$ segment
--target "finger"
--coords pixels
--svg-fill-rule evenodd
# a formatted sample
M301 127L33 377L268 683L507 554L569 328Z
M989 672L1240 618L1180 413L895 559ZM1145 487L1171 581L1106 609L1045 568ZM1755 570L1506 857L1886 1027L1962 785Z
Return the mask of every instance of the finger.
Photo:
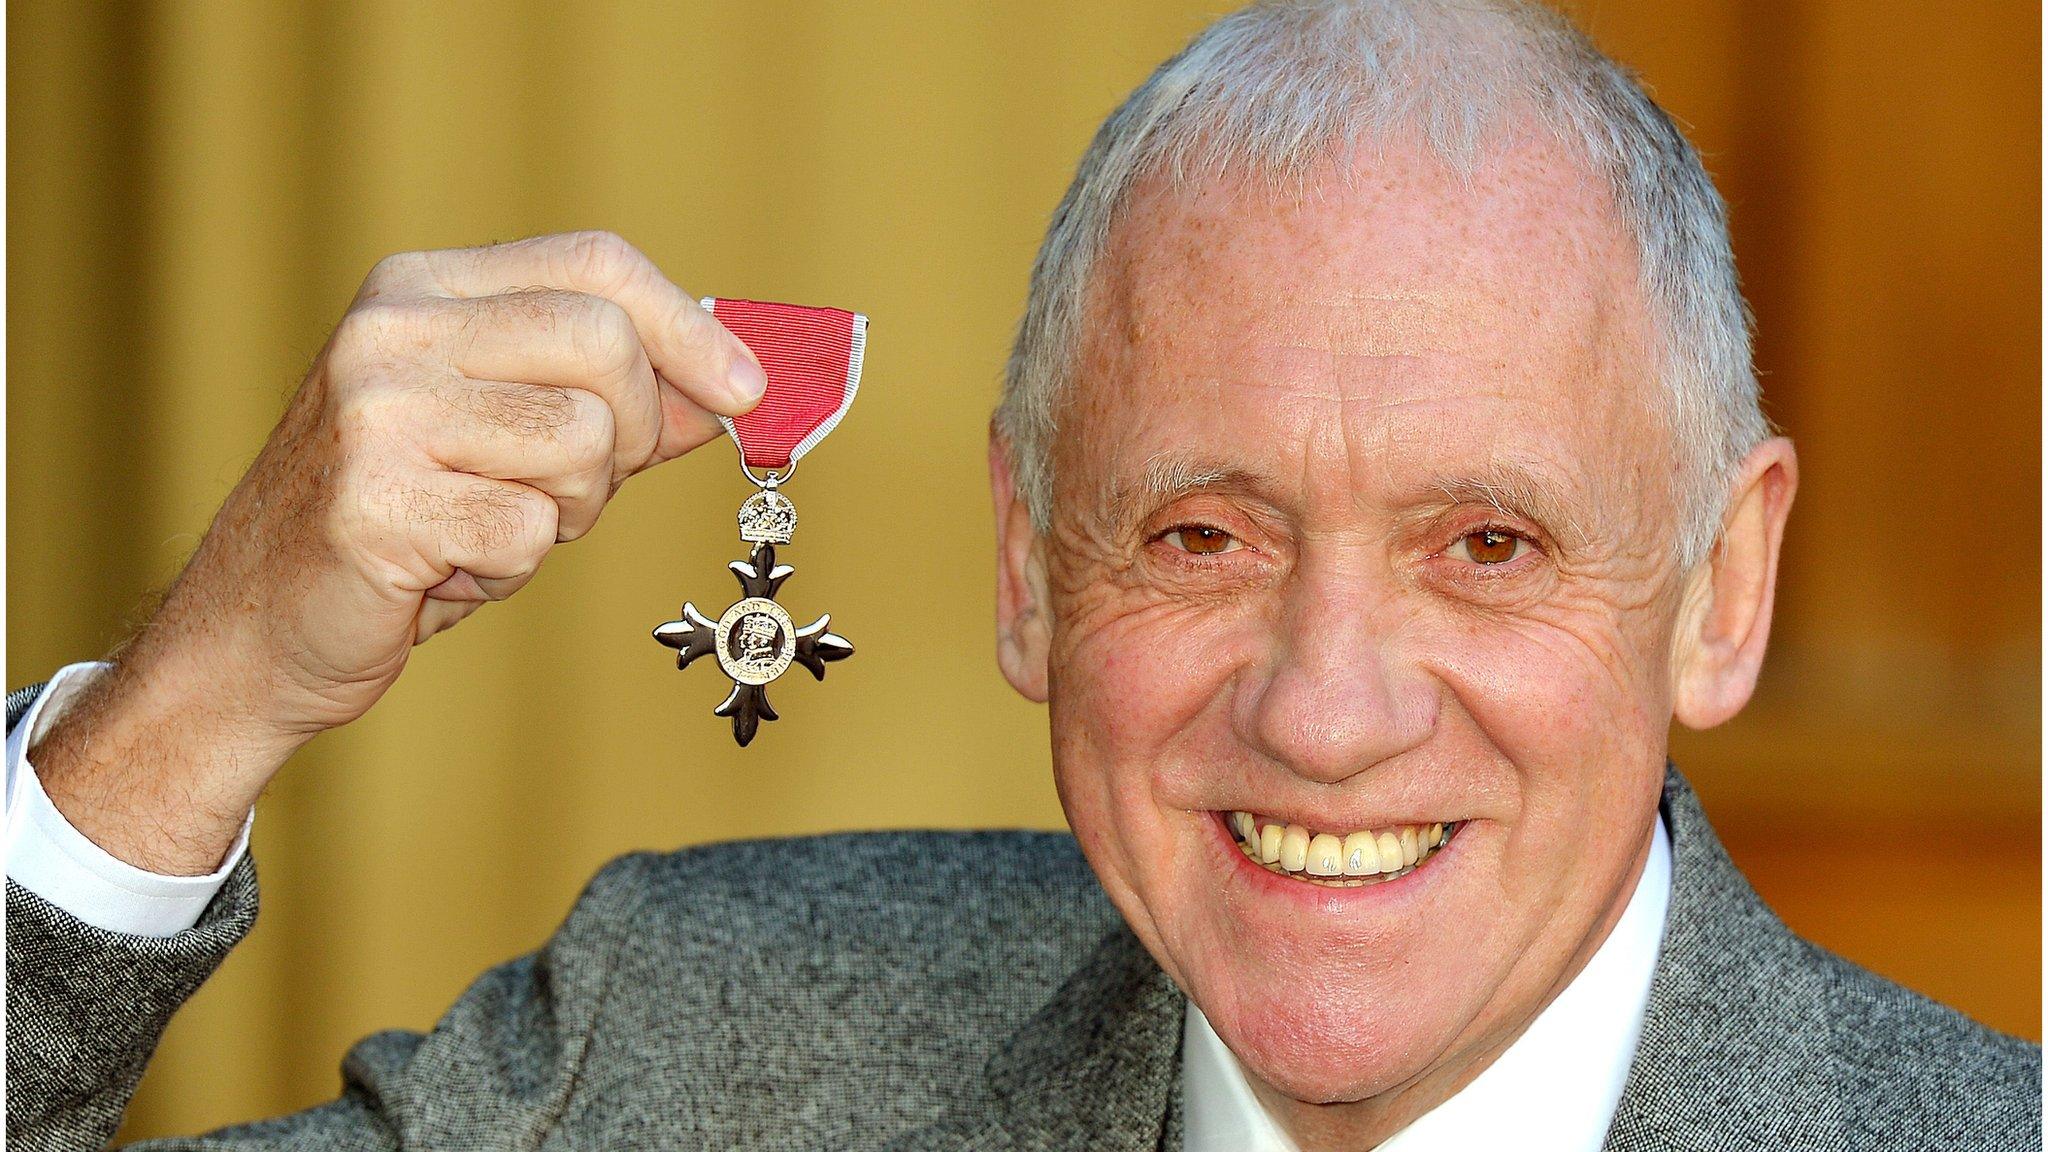
M481 606L482 601L452 600L430 598L423 601L416 619L413 644L417 645L454 626Z
M581 232L530 239L487 247L407 254L388 270L382 264L372 279L396 282L415 275L443 295L458 297L494 296L536 287L564 289L603 296L622 307L631 318L659 379L701 408L732 416L751 410L765 389L766 379L751 352L631 245L608 232Z
M618 460L614 476L620 480L647 466L657 449L664 423L662 390L631 317L617 304L598 295L554 289L538 289L489 297L448 300L436 306L452 315L455 334L449 347L450 363L466 376L486 380L512 381L588 390L602 398L612 411ZM678 396L704 426L718 427L710 412Z
M468 574L485 592L515 586L531 576L555 542L557 530L557 505L549 495L529 485L457 472L423 472L397 504L403 522L398 526L427 573L418 591L440 588L460 571ZM459 583L442 589L444 595L460 587Z
M505 599L525 585L536 573L530 572L523 576L507 579L476 578L459 568L449 579L427 591L416 620L414 644L419 644L458 623L484 604Z
M513 577L499 578L476 577L465 569L457 569L451 577L424 593L429 601L454 605L479 605L507 599L532 579L538 569Z
M631 317L617 303L593 294L554 289L535 289L489 297L448 299L422 305L429 313L427 321L435 330L448 332L445 344L450 364L472 378L543 384L594 391L611 406L615 422L617 458L613 480L622 480L655 462L665 436L687 442L684 451L715 437L721 429L712 413L677 391L660 385Z
M558 505L557 542L576 540L591 529L616 486L615 409L592 391L450 376L421 390L420 416L414 422L418 442L432 461L452 471L523 483L546 493Z

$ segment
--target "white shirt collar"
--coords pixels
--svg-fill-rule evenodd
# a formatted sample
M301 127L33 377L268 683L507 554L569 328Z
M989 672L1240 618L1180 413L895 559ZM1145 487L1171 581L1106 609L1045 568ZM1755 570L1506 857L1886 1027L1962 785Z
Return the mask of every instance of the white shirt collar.
M1467 1086L1379 1146L1378 1152L1416 1152L1423 1149L1501 1147L1561 1152L1598 1152L1604 1142L1634 1055L1662 937L1671 884L1669 835L1660 816L1655 822L1649 859L1620 920L1583 969L1511 1046ZM1189 1002L1183 1040L1184 1149L1189 1152L1295 1152L1297 1147L1254 1097L1241 1066L1199 1010Z

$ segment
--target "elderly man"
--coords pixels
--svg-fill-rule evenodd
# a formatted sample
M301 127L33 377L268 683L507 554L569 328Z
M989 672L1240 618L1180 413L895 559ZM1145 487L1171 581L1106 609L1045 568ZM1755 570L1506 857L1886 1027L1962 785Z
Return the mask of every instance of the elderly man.
M1761 418L1721 205L1694 152L1627 74L1540 8L1389 0L1265 5L1225 18L1156 72L1101 128L1044 242L992 441L1001 670L1049 711L1055 775L1073 835L824 836L627 858L603 871L544 950L485 974L430 1035L382 1033L354 1049L334 1104L179 1146L282 1147L1780 1148L2039 1147L2039 1053L1798 941L1756 900L1664 755L1670 721L1713 726L1744 706L1762 661L1796 457ZM615 237L586 235L390 258L378 267L154 620L107 665L78 666L10 715L8 1131L21 1147L96 1146L108 1137L166 1019L251 925L257 896L244 841L251 804L293 749L370 708L419 642L522 586L551 546L583 534L622 481L704 443L765 386L746 349Z

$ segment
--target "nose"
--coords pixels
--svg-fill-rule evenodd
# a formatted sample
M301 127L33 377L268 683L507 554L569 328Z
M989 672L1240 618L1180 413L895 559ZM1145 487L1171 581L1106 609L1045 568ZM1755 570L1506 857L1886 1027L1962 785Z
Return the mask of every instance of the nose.
M1384 589L1375 591L1359 572L1298 572L1281 610L1263 682L1250 694L1239 718L1248 742L1298 776L1328 785L1343 782L1424 743L1436 724L1438 695L1434 678L1395 643L1401 607Z

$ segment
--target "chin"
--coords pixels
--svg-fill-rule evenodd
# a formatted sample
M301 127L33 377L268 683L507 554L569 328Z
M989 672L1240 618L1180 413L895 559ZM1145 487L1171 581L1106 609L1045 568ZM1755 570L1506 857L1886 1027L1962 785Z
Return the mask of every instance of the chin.
M1353 972L1350 979L1334 981L1311 972L1293 971L1278 981L1271 970L1244 973L1237 995L1206 998L1196 989L1195 1001L1222 1000L1213 1008L1203 1007L1212 1025L1249 1072L1274 1090L1301 1101L1322 1104L1363 1100L1399 1089L1435 1067L1461 1031L1465 1014L1414 983L1413 972L1398 963L1375 971Z
M1239 1030L1242 1039L1218 1028L1247 1069L1269 1087L1293 1099L1319 1104L1349 1102L1380 1096L1401 1087L1427 1069L1440 1049L1411 1026L1388 1020L1359 1020L1355 1012L1316 1013L1312 1011L1290 1016L1277 1014Z

